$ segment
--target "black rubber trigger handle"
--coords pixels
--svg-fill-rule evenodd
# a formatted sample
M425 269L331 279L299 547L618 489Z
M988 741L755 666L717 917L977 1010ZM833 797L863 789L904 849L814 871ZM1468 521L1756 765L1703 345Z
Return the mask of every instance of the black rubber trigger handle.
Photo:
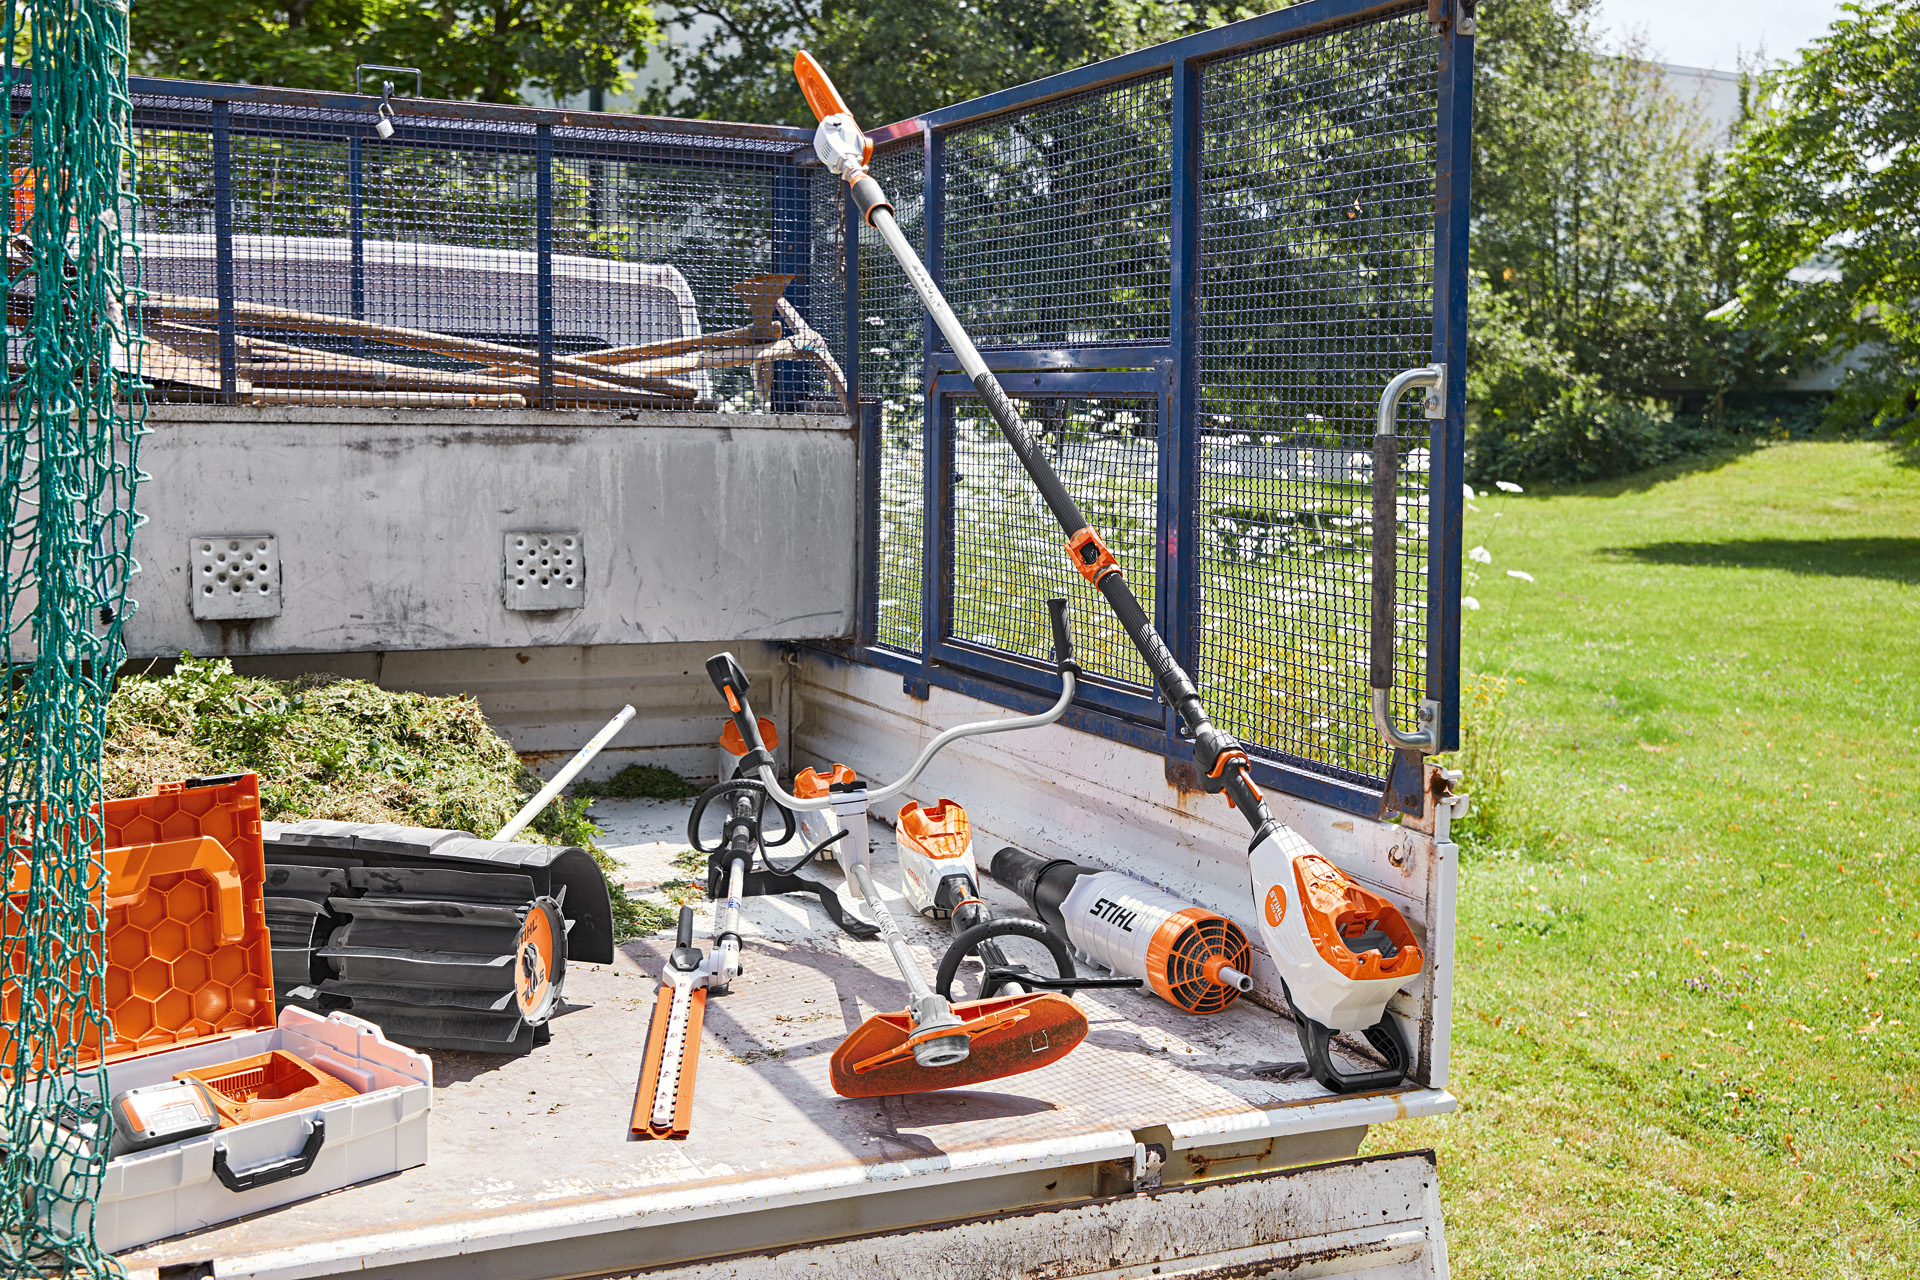
M706 669L717 690L725 696L731 693L736 700L743 700L750 687L750 682L744 671L730 652L723 652L709 658L706 663Z
M1067 620L1068 601L1062 597L1047 600L1053 634L1056 664L1057 668L1063 671L1071 669L1077 672L1079 667L1074 657L1073 647Z

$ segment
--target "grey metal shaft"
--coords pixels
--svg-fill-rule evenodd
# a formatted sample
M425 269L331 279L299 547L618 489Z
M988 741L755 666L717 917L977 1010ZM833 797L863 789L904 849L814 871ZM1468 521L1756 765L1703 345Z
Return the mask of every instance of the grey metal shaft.
M986 365L937 285L923 265L917 252L901 231L890 209L873 210L872 223L886 241L921 300L959 360L963 370L971 381L987 372Z
M849 869L882 932L883 937L911 993L910 1008L918 1007L922 1001L934 996L930 985L919 971L917 961L910 949L903 933L875 889L867 867L861 863L852 863Z
M612 739L636 714L634 706L626 705L531 799L491 838L496 841L510 841L543 810L546 806Z

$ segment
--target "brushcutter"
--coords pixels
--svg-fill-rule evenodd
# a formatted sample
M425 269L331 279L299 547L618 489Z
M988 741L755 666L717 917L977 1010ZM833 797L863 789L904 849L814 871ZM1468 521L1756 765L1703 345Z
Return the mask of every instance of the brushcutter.
M937 285L900 229L886 194L868 171L873 146L816 60L802 50L794 62L799 85L818 120L814 150L828 169L848 184L850 195L869 226L880 234L1066 536L1066 550L1075 569L1104 597L1188 732L1203 790L1224 796L1254 829L1249 851L1252 897L1269 954L1277 967L1299 1026L1310 1072L1325 1087L1336 1092L1391 1087L1404 1077L1409 1053L1385 1007L1392 994L1421 971L1422 957L1397 909L1359 886L1273 817L1252 777L1250 761L1237 741L1211 723L1194 684L1158 635L1110 550L1084 516L1006 393L987 367ZM1388 1061L1383 1070L1346 1074L1334 1069L1328 1046L1332 1033L1361 1032Z
M1046 991L955 1002L928 983L873 879L867 828L868 807L904 793L942 749L965 738L1049 725L1060 719L1074 698L1078 673L1066 627L1064 599L1049 602L1062 689L1053 707L1039 714L956 726L934 737L903 777L883 786L870 786L844 766L834 765L824 796L803 797L781 790L773 771L774 757L759 742L758 725L747 698L748 680L731 654L718 654L707 662L708 673L721 692L749 750L740 764L741 781L756 779L767 796L791 811L833 811L838 831L836 854L850 885L871 912L910 992L906 1009L868 1017L832 1054L830 1080L835 1091L846 1097L874 1097L974 1085L1039 1068L1063 1057L1087 1035L1087 1019L1070 998Z

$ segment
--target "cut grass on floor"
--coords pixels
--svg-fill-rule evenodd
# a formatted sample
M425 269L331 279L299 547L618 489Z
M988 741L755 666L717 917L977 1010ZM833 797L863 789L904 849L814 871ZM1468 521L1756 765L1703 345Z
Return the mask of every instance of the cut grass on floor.
M1485 673L1506 723L1475 762L1499 807L1463 840L1452 1081L1457 1114L1376 1129L1368 1149L1439 1148L1453 1273L1469 1277L1893 1277L1920 1270L1920 1117L1916 1117L1915 960L1920 957L1920 816L1914 757L1920 713L1920 468L1884 446L1800 442L1550 495L1481 494L1467 514L1466 547L1485 546L1465 630L1466 665Z

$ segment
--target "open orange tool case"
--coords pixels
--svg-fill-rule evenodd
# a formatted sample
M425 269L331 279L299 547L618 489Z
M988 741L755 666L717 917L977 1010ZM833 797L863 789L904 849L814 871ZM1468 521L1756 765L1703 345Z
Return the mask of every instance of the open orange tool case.
M228 1128L112 1158L96 1208L96 1239L109 1251L129 1248L425 1163L432 1066L422 1054L390 1042L370 1023L339 1012L325 1018L292 1007L275 1017L271 953L263 899L264 866L257 778L245 774L162 786L152 795L104 802L105 1001L109 1026L105 1051L108 1097L190 1073L210 1087ZM71 1158L95 1139L85 1133L50 1125L44 1137L59 1157ZM77 1077L92 1088L92 1066L103 1053L96 1034L80 1055ZM25 868L15 867L10 892L25 892ZM9 991L2 1002L9 1021L18 996Z

